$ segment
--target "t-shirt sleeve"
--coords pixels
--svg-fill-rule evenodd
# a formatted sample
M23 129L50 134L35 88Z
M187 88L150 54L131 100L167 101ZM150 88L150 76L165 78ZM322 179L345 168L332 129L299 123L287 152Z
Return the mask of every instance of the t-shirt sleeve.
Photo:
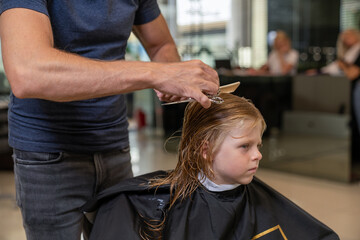
M139 25L144 24L150 22L156 18L160 15L160 10L156 0L139 0L139 6L136 13L134 23L134 25Z
M24 8L36 11L44 14L48 16L49 16L47 8L47 0L0 0L0 14L1 14L5 11L14 8Z

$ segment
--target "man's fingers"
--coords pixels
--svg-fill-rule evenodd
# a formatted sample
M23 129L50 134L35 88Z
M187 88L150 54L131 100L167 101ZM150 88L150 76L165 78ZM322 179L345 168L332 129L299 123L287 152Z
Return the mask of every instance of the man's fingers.
M202 93L198 94L198 95L193 97L193 99L200 103L204 108L209 108L211 106L211 102L209 98L207 96Z
M185 100L189 98L187 97L182 97L174 95L169 94L165 94L155 89L153 90L156 92L157 96L160 101L168 102L172 102Z
M208 82L206 86L202 89L202 92L205 93L212 95L218 94L217 93L219 89L219 85L214 83L210 83Z
M161 76L165 77L165 81L161 81L154 87L162 92L156 92L160 100L169 102L183 100L188 98L192 98L200 103L205 107L209 107L211 104L209 100L205 95L206 94L214 95L218 92L219 86L219 78L217 72L212 68L199 60L193 60L185 62L172 64L166 68Z
M173 95L164 94L157 90L155 90L156 93L160 101L171 102L172 102L184 100L190 99L187 97L181 97ZM201 92L195 92L191 98L200 103L204 108L208 108L211 106L211 102L209 98L204 94Z

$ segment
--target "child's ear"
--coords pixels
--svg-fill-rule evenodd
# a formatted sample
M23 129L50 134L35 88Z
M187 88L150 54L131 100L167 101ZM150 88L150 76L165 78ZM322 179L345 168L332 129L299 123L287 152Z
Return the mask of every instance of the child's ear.
M208 151L209 149L209 142L207 141L203 141L203 143L201 147L201 154L204 159L207 159L209 155Z

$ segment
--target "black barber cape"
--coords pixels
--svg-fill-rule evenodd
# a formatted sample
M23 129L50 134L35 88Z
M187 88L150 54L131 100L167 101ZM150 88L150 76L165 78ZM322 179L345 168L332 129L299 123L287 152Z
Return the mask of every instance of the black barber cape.
M144 227L143 219L162 220L165 211L167 215L163 232L163 240L251 240L255 239L264 240L334 240L339 239L337 234L282 195L255 177L249 185L241 185L235 189L223 192L212 192L200 187L193 193L191 197L181 202L179 200L168 212L169 192L169 186L162 186L156 190L148 187L148 180L168 173L162 171L158 171L124 181L102 192L94 199L86 204L82 210L88 212L98 210L90 236L90 240L118 240L122 239L129 240L141 239L139 235L139 229Z

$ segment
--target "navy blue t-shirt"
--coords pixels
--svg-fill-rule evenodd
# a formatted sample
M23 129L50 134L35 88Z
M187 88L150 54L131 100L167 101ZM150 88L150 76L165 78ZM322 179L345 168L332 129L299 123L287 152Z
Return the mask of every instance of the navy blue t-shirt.
M61 151L74 152L103 152L123 148L129 145L127 128L126 107L124 95L118 95L81 101L65 102L55 102L38 99L19 99L11 94L9 108L9 143L11 147L26 151L47 152L57 152ZM150 22L160 15L160 10L155 0L31 0L0 0L0 13L12 8L27 8L47 15L51 21L54 37L55 47L65 51L78 54L85 57L104 60L115 60L124 59L127 42L133 26Z

